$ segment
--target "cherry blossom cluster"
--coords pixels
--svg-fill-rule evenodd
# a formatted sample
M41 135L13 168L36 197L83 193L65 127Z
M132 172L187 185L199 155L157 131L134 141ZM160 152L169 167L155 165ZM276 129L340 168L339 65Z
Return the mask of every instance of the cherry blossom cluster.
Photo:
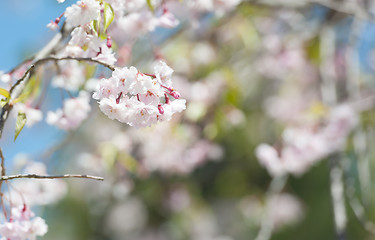
M25 205L21 206L12 208L11 215L9 221L2 224L0 224L0 234L2 240L27 240L27 239L31 240L36 239L37 236L42 236L46 234L48 229L47 225L43 219L39 217L35 217L35 214Z
M180 98L180 94L171 87L171 79L173 71L165 62L159 61L154 68L154 74L147 74L140 72L134 67L127 68L127 67L114 69L112 77L108 79L101 79L96 90L93 95L94 99L98 100L99 106L102 112L107 115L110 119L115 119L123 123L127 123L131 126L138 127L144 127L149 126L159 121L167 121L171 119L172 115L185 109L186 100Z
M313 164L332 153L341 149L346 141L347 137L351 131L358 123L358 115L349 105L341 105L332 109L321 123L306 124L302 126L286 128L282 136L282 140L280 145L272 146L265 144L259 145L256 150L256 154L261 164L266 167L269 173L274 176L278 176L290 173L295 175L299 175L307 171Z
M175 28L188 17L197 19L209 11L220 13L232 9L239 4L241 0L224 1L220 0L169 1L123 0L81 0L67 8L64 13L47 25L50 29L57 30L61 24L61 39L45 56L26 61L18 67L7 73L0 72L0 80L12 90L14 85L20 90L2 102L10 105L21 118L17 118L17 124L24 122L25 126L30 127L44 118L41 109L49 84L62 92L62 107L46 113L45 121L49 124L68 131L76 129L88 117L91 110L90 95L97 101L102 112L110 118L137 128L150 126L158 122L169 121L176 114L186 109L186 102L175 89L172 83L172 75L174 70L163 61L156 62L151 73L140 72L136 67L123 67L130 65L127 56L137 38L161 28ZM198 128L186 127L185 131L190 133L182 138L166 127L161 127L156 138L142 135L146 139L136 142L140 147L140 156L145 171L159 171L167 173L187 174L208 159L219 159L222 154L221 149L200 136ZM31 182L23 179L16 180L12 186L17 190L17 196L10 197L12 188L4 194L9 200L9 218L4 214L5 223L0 224L0 240L18 240L35 239L46 234L47 226L44 220L34 214L29 208L35 205L45 205L59 200L68 192L65 183L59 180ZM196 104L215 101L213 87L207 86L202 96L203 86L196 86ZM25 170L29 173L47 175L45 166L40 163L35 163ZM40 73L53 67L57 74L44 83ZM94 63L112 70L111 77L104 77L108 72L99 72L100 68L91 68ZM162 59L155 49L155 59ZM166 141L159 141L159 137L165 137ZM178 20L175 15L184 16ZM60 4L66 0L57 0ZM22 131L23 126L16 130ZM64 95L70 95L67 100ZM8 210L4 206L4 212ZM59 23L65 21L64 25Z
M68 130L74 129L78 127L82 122L82 121L86 119L91 108L89 104L89 95L86 91L81 91L78 97L65 100L64 103L64 107L55 111L56 112L48 111L46 120L48 124L54 125L61 129Z

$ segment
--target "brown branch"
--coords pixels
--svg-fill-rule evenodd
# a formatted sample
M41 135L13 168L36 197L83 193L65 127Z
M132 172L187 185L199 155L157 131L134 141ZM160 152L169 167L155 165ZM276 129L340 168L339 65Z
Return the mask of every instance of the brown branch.
M47 175L27 174L19 174L17 175L1 176L0 179L0 183L3 181L15 179L27 178L38 179L51 179L70 178L81 178L97 180L102 181L104 180L104 178L96 176L88 175L71 174L57 175Z
M99 64L104 66L112 71L116 68L112 65L107 64L97 60L90 58L76 57L78 58L68 57L60 57L62 58L54 57L46 57L38 60L33 63L26 71L23 75L11 88L9 92L12 94L16 87L21 84L36 67L41 64L45 63L49 61L61 61L66 60L83 61L95 63ZM0 138L1 138L4 126L5 123L13 106L8 102L2 109L0 116Z
M54 61L71 60L79 61L83 61L95 63L99 64L104 66L112 71L116 70L115 69L115 66L108 64L105 63L98 60L92 59L92 58L74 57L63 57L59 58L55 57L47 57L42 59L41 59L37 62Z
M0 151L1 165L1 176L5 176L6 175L5 168L5 158L2 152L2 150L0 147ZM0 190L1 192L1 188L0 186Z
M4 205L4 201L3 196L4 196L2 190L2 181L0 181L0 204L3 211L3 213L5 217L6 218L7 218L7 214L6 209ZM1 168L1 178L3 175L4 177L6 173L5 166L5 158L2 152L2 150L0 147L0 152L1 164L0 162Z
M54 57L45 57L34 62L27 70L24 74L11 88L9 92L12 93L17 86L25 80L27 76L33 69L39 65L49 61L59 61L66 60L83 61L95 63L102 65L113 71L115 70L115 67L113 66L102 62L91 58L75 57L76 58L70 57L60 57L62 58Z

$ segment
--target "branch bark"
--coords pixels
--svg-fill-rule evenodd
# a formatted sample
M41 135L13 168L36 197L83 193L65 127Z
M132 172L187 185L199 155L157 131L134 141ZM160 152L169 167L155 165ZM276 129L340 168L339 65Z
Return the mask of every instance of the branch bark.
M0 183L3 181L15 179L29 178L34 179L52 179L71 178L82 178L95 180L102 181L104 180L104 178L96 176L88 175L73 174L55 175L47 175L27 174L19 174L17 175L1 176L0 179Z

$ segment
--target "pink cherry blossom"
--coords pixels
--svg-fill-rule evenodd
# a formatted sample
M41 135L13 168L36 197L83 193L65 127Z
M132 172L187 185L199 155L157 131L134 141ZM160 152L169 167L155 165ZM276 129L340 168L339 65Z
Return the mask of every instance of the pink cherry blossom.
M95 0L81 0L83 1L79 1L66 9L65 13L66 21L69 24L73 26L84 25L88 23L97 18L100 12L100 5L99 1Z
M50 111L47 114L47 118L46 120L48 124L56 126L64 130L71 130L76 128L87 118L88 114L91 109L89 102L89 95L87 92L81 91L78 97L70 99L64 101L64 105L63 109L59 109L54 112Z
M39 217L34 217L34 213L25 205L22 205L17 208L13 207L12 210L11 221L0 224L0 235L5 238L9 240L35 240L37 236L43 236L48 232L48 227L43 219Z

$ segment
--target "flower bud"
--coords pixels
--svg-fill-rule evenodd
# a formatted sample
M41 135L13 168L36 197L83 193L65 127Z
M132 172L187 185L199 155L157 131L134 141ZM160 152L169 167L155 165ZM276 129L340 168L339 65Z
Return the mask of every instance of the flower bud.
M162 106L160 105L162 104L158 104L158 109L160 114L164 114L164 110Z
M108 35L107 39L107 43L106 44L108 48L111 48L112 46L112 40L110 36Z

